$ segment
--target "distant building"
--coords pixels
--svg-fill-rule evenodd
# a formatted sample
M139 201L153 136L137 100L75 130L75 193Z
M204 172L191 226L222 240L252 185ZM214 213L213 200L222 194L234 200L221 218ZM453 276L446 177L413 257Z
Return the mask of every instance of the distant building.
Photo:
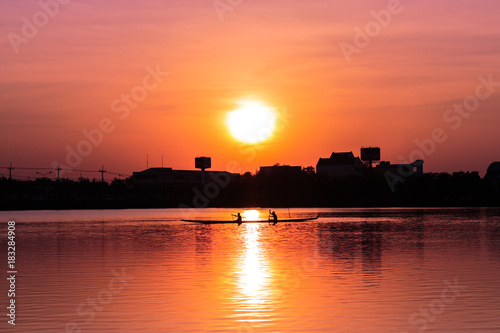
M390 172L394 174L404 174L405 177L413 175L423 175L423 168L424 160L417 160L409 164L392 164L387 161L382 161L375 167L375 171L379 173L383 173Z
M330 158L320 158L316 166L316 171L318 175L324 175L331 179L339 177L352 176L362 175L363 169L363 163L359 157L355 157L352 152L344 152L338 153L332 152Z
M417 160L409 164L392 164L387 161L381 161L374 169L371 164L376 161L380 160L380 148L376 147L363 148L361 150L361 158L354 156L353 152L345 152L337 153L333 152L329 158L320 158L316 167L316 171L318 175L324 175L331 179L340 177L368 175L375 173L382 174L386 172L390 172L396 174L402 174L406 177L413 175L423 175L423 160Z
M301 166L278 165L273 165L275 166L264 166L260 167L260 173L268 175L276 172L283 173L291 174L292 173L300 173L302 169Z
M133 172L132 181L141 184L202 184L202 171L194 170L174 170L171 168L151 168L138 172ZM235 174L223 171L206 171L206 181L209 182L215 179L228 179L232 180L239 176L239 174Z

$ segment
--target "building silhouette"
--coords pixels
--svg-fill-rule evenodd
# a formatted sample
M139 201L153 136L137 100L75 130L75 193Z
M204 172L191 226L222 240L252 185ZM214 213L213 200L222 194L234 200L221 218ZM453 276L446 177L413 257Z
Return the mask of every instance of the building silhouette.
M259 172L262 174L269 175L278 173L281 174L298 174L302 171L302 167L300 166L280 165L276 165L272 166L261 166Z
M337 153L333 152L329 158L320 158L316 166L316 170L318 175L322 175L326 176L331 179L339 177L353 176L357 176L362 175L363 169L364 164L359 157L355 157L352 151L350 152L345 152Z
M382 161L375 167L375 171L382 174L387 172L391 172L394 174L399 174L403 173L406 177L414 175L423 175L423 168L424 160L417 160L413 162L408 164L392 164L387 161Z
M209 171L187 170L174 170L171 168L158 167L154 168L150 168L139 172L133 172L131 179L132 182L138 184L148 184L152 185L159 184L203 184L203 178L202 173L205 172L207 180L210 181L210 179L223 177L227 179L233 180L239 176L239 174L230 173L225 171Z
M404 174L406 177L416 175L423 175L423 160L417 160L411 163L405 164L392 164L388 161L381 161L375 168L371 167L373 162L380 160L380 148L376 147L369 147L367 148L361 148L361 154L362 158L354 156L353 152L343 152L337 153L333 152L329 158L320 158L317 164L316 169L317 174L325 176L330 179L352 176L361 176L365 174L384 174L388 172L395 174Z

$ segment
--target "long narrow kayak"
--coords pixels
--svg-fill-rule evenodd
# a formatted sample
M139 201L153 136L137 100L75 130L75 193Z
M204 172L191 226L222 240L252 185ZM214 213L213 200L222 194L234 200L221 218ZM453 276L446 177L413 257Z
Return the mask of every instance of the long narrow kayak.
M234 220L198 220L182 219L182 221L187 222L192 222L206 224L237 224L238 222ZM286 219L282 220L278 220L278 223L293 222L302 222L314 220L318 219L319 215L318 216L311 218ZM242 223L268 223L272 222L275 223L271 220L272 221L266 220L243 220Z

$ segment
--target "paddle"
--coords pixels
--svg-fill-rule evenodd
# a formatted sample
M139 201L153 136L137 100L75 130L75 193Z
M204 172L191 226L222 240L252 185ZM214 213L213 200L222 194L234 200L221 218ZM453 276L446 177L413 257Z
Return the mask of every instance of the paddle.
M274 228L275 223L271 224L271 210L269 210L268 219L268 225L272 226L272 230L276 232L274 233L278 233L279 232L275 229Z
M233 215L235 217L239 217L239 213L238 215L232 214L231 213L232 220L234 223ZM239 227L242 223L242 220L240 220L242 219L238 220L238 225Z

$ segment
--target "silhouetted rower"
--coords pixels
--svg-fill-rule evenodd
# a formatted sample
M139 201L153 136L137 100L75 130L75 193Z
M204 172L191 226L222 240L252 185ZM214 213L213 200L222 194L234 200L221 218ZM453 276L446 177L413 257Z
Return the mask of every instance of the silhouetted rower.
M273 225L276 225L278 222L278 218L276 213L274 212L276 211L272 211L270 214L272 218L273 222Z
M236 216L237 217L236 221L238 224L239 226L242 222L242 217L240 213L238 211L237 215L232 214L232 216Z

